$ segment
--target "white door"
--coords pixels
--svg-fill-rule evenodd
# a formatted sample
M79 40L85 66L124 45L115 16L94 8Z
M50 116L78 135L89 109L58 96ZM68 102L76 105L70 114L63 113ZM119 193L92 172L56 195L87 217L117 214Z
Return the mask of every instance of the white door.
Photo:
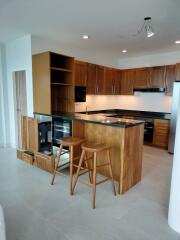
M26 88L26 72L24 71L16 71L15 73L14 71L15 89L15 105L16 123L16 131L17 147L22 148L22 137L21 121L21 117L27 115L27 107Z

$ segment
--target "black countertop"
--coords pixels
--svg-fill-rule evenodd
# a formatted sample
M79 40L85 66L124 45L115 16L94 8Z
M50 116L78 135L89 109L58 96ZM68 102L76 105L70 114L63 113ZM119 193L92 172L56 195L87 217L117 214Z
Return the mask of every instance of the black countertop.
M107 110L101 110L93 111L89 111L88 114L101 114L105 116L115 117L118 116L126 118L126 116L132 116L139 120L154 119L160 119L169 120L171 119L171 115L170 113L158 112L143 111L133 110L115 109L109 109ZM86 114L86 112L82 112L80 113Z
M122 118L117 118L106 116L103 114L91 114L73 113L58 113L60 112L53 114L45 114L37 112L34 112L35 115L39 115L48 116L55 118L59 117L64 119L67 120L74 120L86 122L93 123L110 126L115 127L126 128L135 126L140 124L144 124L144 121L140 120L134 120ZM108 113L107 115L109 115Z

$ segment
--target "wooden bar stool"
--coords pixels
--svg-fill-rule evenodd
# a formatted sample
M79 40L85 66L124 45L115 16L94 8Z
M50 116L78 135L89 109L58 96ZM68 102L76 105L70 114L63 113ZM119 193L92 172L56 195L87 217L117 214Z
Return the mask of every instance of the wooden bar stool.
M55 184L54 183L55 178L58 168L62 167L61 166L61 157L63 153L62 154L63 147L68 147L69 149L69 153L70 171L70 193L72 196L72 192L73 174L73 167L78 167L77 165L73 163L74 156L73 155L74 150L74 146L77 146L82 144L85 140L86 139L82 139L74 137L65 137L60 140L60 147L59 152L57 157L57 161L55 165L54 173L52 178L51 185Z
M110 177L112 184L113 192L115 196L116 194L115 186L114 182L112 170L112 165L110 157L110 151L111 147L98 143L86 142L81 145L82 149L82 152L77 170L74 180L73 189L72 193L74 193L74 191L78 178L81 174L80 171L82 167L82 163L85 161L91 160L93 167L93 168L89 170L93 172L92 182L93 194L93 202L92 207L95 208L96 196L96 185L98 185L110 179L108 178L106 178L98 182L96 182L96 169L100 167L109 166L109 171ZM97 153L104 152L102 151L106 151L107 155L107 163L101 164L102 165L97 165ZM94 155L90 158L86 158L86 153L91 153Z

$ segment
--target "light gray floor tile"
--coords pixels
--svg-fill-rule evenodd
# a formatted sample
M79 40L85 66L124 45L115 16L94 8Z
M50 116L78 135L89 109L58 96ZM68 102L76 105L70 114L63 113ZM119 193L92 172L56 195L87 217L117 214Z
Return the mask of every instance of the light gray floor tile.
M144 147L143 160L143 180L130 190L124 195L113 196L112 191L111 183L107 182L97 187L96 210L91 209L92 199L92 192L91 188L78 182L74 197L69 195L69 177L57 176L54 186L50 185L52 176L48 173L16 159L15 149L0 149L0 203L4 209L7 233L7 240L82 240L87 240L91 239L96 240L158 240L180 240L180 235L175 232L168 226L167 219L172 160L172 156L168 154L165 150L149 147Z

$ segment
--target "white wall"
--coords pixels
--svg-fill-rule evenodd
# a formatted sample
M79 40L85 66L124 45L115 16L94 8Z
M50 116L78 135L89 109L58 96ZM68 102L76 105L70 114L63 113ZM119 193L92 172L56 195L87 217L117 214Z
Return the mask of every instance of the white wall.
M27 112L29 116L33 116L33 98L32 77L32 65L31 44L31 37L32 36L29 35L22 37L12 41L6 43L5 46L6 69L7 75L8 100L9 122L10 136L8 140L9 145L13 147L16 147L15 126L15 114L14 91L13 72L16 71L25 70L26 72L26 86L27 92L26 90L27 98Z
M130 58L118 59L118 67L122 69L130 68L143 67L158 66L163 65L174 64L178 62L180 62L180 51L176 51L178 52L172 52L155 54L142 56L132 57Z
M138 93L138 96L117 96L91 95L87 95L86 102L87 103L76 103L75 106L75 110L76 112L81 111L85 111L87 105L89 111L95 110L106 109L118 109L139 110L146 111L163 112L167 112L167 113L171 112L171 105L172 97L168 96L165 96L164 93Z
M5 134L4 121L5 123L4 118L4 99L3 94L4 96L3 91L3 71L2 54L2 47L0 44L0 147L3 147L5 143L5 136L4 132Z

